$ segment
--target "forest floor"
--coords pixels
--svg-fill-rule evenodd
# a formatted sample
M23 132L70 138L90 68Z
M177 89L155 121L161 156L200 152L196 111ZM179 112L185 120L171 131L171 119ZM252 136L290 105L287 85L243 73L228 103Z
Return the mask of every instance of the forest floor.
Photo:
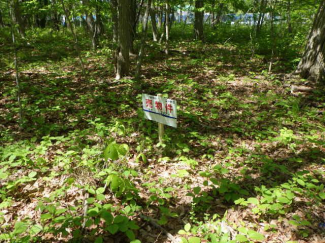
M268 72L269 62L234 44L209 44L184 42L173 45L170 56L164 56L157 45L147 46L150 51L145 60L142 80L133 82L132 78L114 81L111 63L104 50L83 54L88 75L82 77L76 57L57 58L59 54L53 54L52 59L40 60L38 50L31 49L20 69L23 115L23 126L19 128L18 109L15 92L14 68L2 68L0 75L0 209L0 241L21 242L130 242L171 242L173 237L181 242L324 242L325 232L325 191L325 103L324 88L287 74L292 67L284 60L276 59L271 73ZM141 99L143 93L154 95L160 93L178 101L178 128L165 127L164 144L158 144L157 123L144 120ZM299 91L295 86L307 88Z

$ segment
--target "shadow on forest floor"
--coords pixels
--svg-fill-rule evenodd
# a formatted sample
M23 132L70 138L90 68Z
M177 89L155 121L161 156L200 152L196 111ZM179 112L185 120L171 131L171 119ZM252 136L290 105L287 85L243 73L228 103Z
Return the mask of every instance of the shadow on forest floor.
M138 147L145 136L155 141L156 124L142 120L139 96L143 93L155 94L161 92L178 101L179 107L179 127L177 131L167 128L165 137L167 146L162 154L157 155L158 151L151 143L145 154L151 161L147 164L140 164L138 171L147 178L137 178L138 190L142 196L138 201L144 208L144 213L157 220L163 216L170 220L163 227L175 236L189 222L206 225L212 222L211 215L216 214L222 217L227 212L226 220L238 225L264 222L268 223L275 219L284 215L281 210L285 212L288 219L294 214L299 214L301 218L320 213L323 206L311 205L317 196L314 188L307 188L315 178L314 187L325 183L324 178L319 176L313 168L322 168L324 164L324 95L315 88L313 93L294 96L286 85L295 81L283 79L282 65L280 61L275 64L274 73L266 74L267 62L261 58L251 58L249 53L241 53L234 47L221 47L217 45L203 45L197 49L188 46L182 47L167 58L155 49L152 55L147 57L144 67L144 78L141 84L126 79L119 82L113 81L112 74L105 69L107 57L98 57L88 60L88 67L91 68L89 78L81 77L78 67L71 63L63 64L59 66L43 68L22 72L21 76L24 123L24 129L19 132L13 73L3 73L0 85L1 98L0 103L0 133L6 137L14 137L16 141L35 137L39 143L45 135L64 136L73 131L82 131L91 127L90 123L99 118L107 127L119 120L132 134L119 139L123 142L128 141L133 156L138 157ZM144 242L153 242L158 238L158 242L167 242L166 237L153 226L139 219L142 228L138 231ZM261 209L259 217L251 212L256 205L235 205L235 200L254 198L262 204L261 199L271 195L269 205L279 208L270 210ZM277 194L293 189L297 189L296 199L289 203L281 203ZM154 194L149 190L157 187L162 190L172 186L171 198ZM313 226L308 235L321 234L314 225L321 222L322 218L310 219ZM297 235L301 231L289 229L290 225L283 225L283 235L289 230L291 235ZM179 217L173 218L161 208L162 206L173 212L177 213ZM125 234L114 237L121 242L125 241ZM95 144L90 143L81 145L86 148ZM142 185L149 182L155 184L147 187ZM288 190L284 187L286 183L290 185ZM159 199L164 199L164 203L159 204ZM311 173L304 174L305 169ZM262 187L270 192L262 191ZM158 196L154 201L152 196Z

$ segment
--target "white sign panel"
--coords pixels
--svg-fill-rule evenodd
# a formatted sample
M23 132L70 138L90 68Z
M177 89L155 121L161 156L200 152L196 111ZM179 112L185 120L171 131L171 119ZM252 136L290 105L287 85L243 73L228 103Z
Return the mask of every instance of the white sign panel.
M177 103L175 100L167 99L162 97L154 96L146 94L142 94L143 111L144 111L146 119L154 121L170 126L177 128Z

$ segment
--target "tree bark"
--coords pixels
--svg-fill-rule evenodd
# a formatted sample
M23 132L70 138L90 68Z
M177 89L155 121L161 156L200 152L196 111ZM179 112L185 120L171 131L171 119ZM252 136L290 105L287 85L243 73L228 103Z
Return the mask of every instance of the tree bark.
M113 42L116 43L118 42L118 4L117 0L111 0L111 9L112 15L113 31Z
M97 37L98 39L100 35L101 36L104 32L104 25L102 19L103 19L102 17L101 10L102 2L100 0L96 0L96 30Z
M277 0L272 0L270 1L271 13L271 31L270 31L272 43L271 45L272 45L271 57L269 67L269 73L271 73L272 69L273 62L274 56L276 49L276 36L274 22L275 14L275 10L277 2Z
M15 34L14 27L14 20L13 22L14 17L13 17L15 9L15 3L9 4L9 0L8 0L8 4L9 14L11 18L11 33L13 48L14 52L14 56L15 74L15 78L17 90L17 98L19 109L19 127L21 130L23 123L23 114L21 98L21 88L19 74L18 59L17 54L17 50Z
M143 29L142 31L143 33L141 41L141 45L139 53L137 62L136 75L135 74L136 79L138 79L140 78L142 62L142 59L144 55L144 49L147 32L147 30L149 14L151 7L151 0L148 0L147 5L146 11L144 17L143 25Z
M224 8L224 3L219 3L218 8L217 15L215 19L215 22L214 27L220 23L221 21L222 16Z
M261 31L262 26L264 21L265 11L267 5L267 1L266 0L262 0L260 6L260 10L258 11L260 11L258 20L256 28L256 34L259 34Z
M211 0L211 4L210 19L210 24L213 28L214 25L215 17L215 1L217 0Z
M129 49L130 53L134 54L134 45L133 45L136 35L137 17L137 1L135 0L130 0L131 4L130 8L129 21L129 25L131 25L131 30L130 28L131 34L129 40Z
M20 5L18 0L13 0L12 11L11 17L14 24L18 25L18 29L19 33L22 37L25 37L25 22L24 22L22 17Z
M174 22L175 22L176 18L175 17L175 13L174 9L171 9L170 12L170 19L169 23L170 27L169 28L171 29Z
M313 24L303 56L298 66L297 71L301 76L303 78L309 79L320 82L325 82L325 66L324 62L325 48L325 0L322 0L319 8L314 20Z
M291 0L288 0L287 7L287 19L288 29L288 33L292 33L292 29L291 18Z
M85 11L86 21L87 31L89 35L92 42L92 49L95 50L96 50L97 46L97 29L96 22L93 16L93 13L90 8L89 0L82 0L83 4L85 7Z
M3 27L4 27L3 17L1 16L3 16L1 10L0 11L0 26Z
M46 13L41 12L36 15L36 23L39 28L45 28L46 26L46 21L47 23L46 17L47 17ZM46 0L38 0L39 7L42 8L47 8L47 7L49 4L50 3Z
M56 0L52 0L51 3L51 17L52 27L54 30L59 31L60 29L60 24L61 26L60 19L60 15L56 9Z
M157 10L158 8L158 27L161 31L162 25L163 20L162 22L163 16L163 7L162 6L158 6Z
M169 0L166 0L166 5L165 22L165 33L166 37L165 42L165 54L168 55L169 53L169 38L170 30L169 19L170 11Z
M131 32L131 25L129 21L131 12L132 0L118 0L118 43L116 59L117 59L116 78L118 80L125 76L129 75L129 68L130 64L129 57L130 46Z
M158 40L158 32L156 20L156 15L154 7L154 5L153 1L151 7L150 12L150 16L152 28L153 36L153 41L157 42Z
M68 23L70 30L74 37L75 44L74 47L77 53L80 65L82 69L82 72L85 77L86 73L84 66L84 63L81 56L81 53L77 36L76 31L75 33L74 28L70 19L70 10L69 10L66 8L63 0L61 0L61 2L62 8L65 14L67 23Z
M179 18L179 23L182 23L183 17L183 13L182 9L180 9Z
M196 0L195 3L195 18L194 27L195 39L198 40L204 40L204 25L203 27L204 21L204 11L201 9L204 7L204 3L203 0Z

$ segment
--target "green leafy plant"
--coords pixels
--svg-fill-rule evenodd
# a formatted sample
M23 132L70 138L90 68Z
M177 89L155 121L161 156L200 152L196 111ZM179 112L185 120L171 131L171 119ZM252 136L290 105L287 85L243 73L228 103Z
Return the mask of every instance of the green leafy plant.
M245 228L246 227L240 227L236 230L238 230L240 234L237 234L236 237L236 241L241 242L250 242L248 241L252 240L256 242L264 242L265 238L264 235L253 230Z
M215 178L210 178L211 182L218 187L213 190L218 193L222 196L223 196L226 201L228 202L232 202L238 199L242 195L247 195L249 194L248 191L242 188L237 184L232 182L228 179L224 179L218 180Z

